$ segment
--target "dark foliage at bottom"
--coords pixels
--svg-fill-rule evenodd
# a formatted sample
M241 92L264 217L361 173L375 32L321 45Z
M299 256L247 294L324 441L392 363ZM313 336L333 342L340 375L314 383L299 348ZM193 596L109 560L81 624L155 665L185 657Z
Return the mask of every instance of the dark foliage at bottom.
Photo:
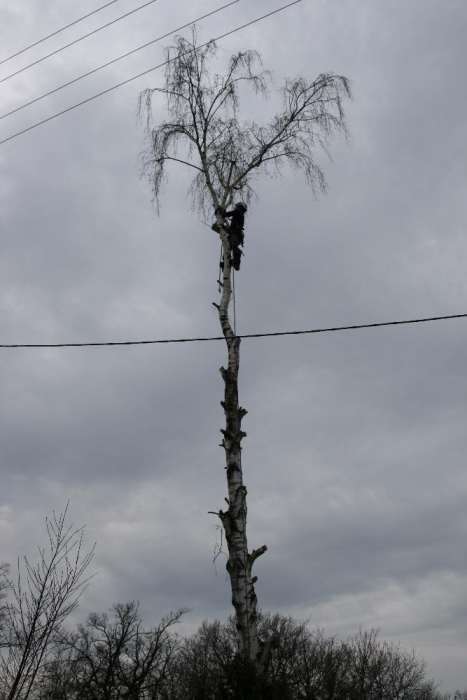
M90 615L86 623L72 630L62 630L51 640L43 666L28 695L16 694L10 697L7 678L0 678L0 700L142 700L449 700L449 696L441 695L427 677L424 664L413 653L379 639L375 631L361 632L347 640L336 639L290 618L278 615L261 615L260 634L264 641L273 640L267 671L261 676L253 665L239 657L234 621L203 623L195 634L187 638L177 635L174 627L182 613L171 614L151 630L144 625L136 603L115 606L110 614ZM459 692L451 700L467 697Z

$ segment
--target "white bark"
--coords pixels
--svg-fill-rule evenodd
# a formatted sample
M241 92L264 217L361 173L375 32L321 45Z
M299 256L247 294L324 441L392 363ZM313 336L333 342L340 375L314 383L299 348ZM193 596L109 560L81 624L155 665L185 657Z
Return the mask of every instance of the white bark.
M228 311L232 296L232 284L231 251L228 237L222 217L218 217L217 226L223 246L223 258L222 293L218 311L220 324L227 344L228 356L227 368L222 367L220 371L225 385L223 406L226 422L221 445L225 451L228 492L228 510L217 512L224 528L228 551L228 560L226 566L230 579L232 594L232 602L236 615L236 623L239 636L241 653L256 665L261 663L261 652L257 629L257 599L255 591L255 584L257 577L252 575L252 568L256 559L266 551L266 545L249 553L247 538L247 490L243 482L241 455L241 441L246 435L241 428L241 422L247 411L238 405L238 379L240 356L240 338L236 337L230 323Z

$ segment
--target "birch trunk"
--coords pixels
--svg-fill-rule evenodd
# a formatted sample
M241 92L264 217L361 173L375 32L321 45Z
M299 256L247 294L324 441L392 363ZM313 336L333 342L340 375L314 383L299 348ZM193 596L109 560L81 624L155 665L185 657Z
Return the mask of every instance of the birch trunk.
M222 219L218 217L218 230L223 246L223 283L220 304L217 305L220 325L227 344L228 358L227 368L221 366L220 370L224 383L224 399L221 403L225 414L225 429L221 430L223 437L221 445L225 451L228 492L228 510L217 512L224 529L228 552L228 560L226 566L230 579L233 606L235 610L237 628L239 636L241 654L255 664L257 668L264 666L263 654L257 628L257 597L255 591L256 576L252 575L253 563L268 549L265 545L256 550L248 552L247 531L247 490L244 484L241 457L241 443L246 434L241 428L241 423L247 411L239 405L238 392L238 379L240 359L240 338L236 337L229 319L229 307L232 297L232 280L231 251L228 236Z

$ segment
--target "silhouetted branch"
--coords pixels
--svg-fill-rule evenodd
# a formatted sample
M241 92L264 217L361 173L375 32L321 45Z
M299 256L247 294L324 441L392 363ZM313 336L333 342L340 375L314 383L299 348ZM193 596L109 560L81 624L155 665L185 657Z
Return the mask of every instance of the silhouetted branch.
M24 700L28 698L37 675L45 660L52 636L78 604L79 599L89 579L85 576L94 554L94 547L85 550L84 529L67 525L68 505L64 511L45 520L48 543L47 547L38 547L38 559L33 563L28 557L18 560L16 580L9 580L12 601L6 603L6 618L7 638L4 645L7 651L0 659L0 681L6 693L6 700Z

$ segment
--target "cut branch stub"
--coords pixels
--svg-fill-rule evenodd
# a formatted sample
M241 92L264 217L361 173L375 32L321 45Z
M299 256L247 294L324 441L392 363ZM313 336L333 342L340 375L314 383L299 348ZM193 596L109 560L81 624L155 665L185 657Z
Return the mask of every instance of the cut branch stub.
M249 559L252 566L256 559L257 559L264 554L267 550L267 547L268 546L264 545L259 548L252 551L249 556ZM256 576L255 579L257 578Z

